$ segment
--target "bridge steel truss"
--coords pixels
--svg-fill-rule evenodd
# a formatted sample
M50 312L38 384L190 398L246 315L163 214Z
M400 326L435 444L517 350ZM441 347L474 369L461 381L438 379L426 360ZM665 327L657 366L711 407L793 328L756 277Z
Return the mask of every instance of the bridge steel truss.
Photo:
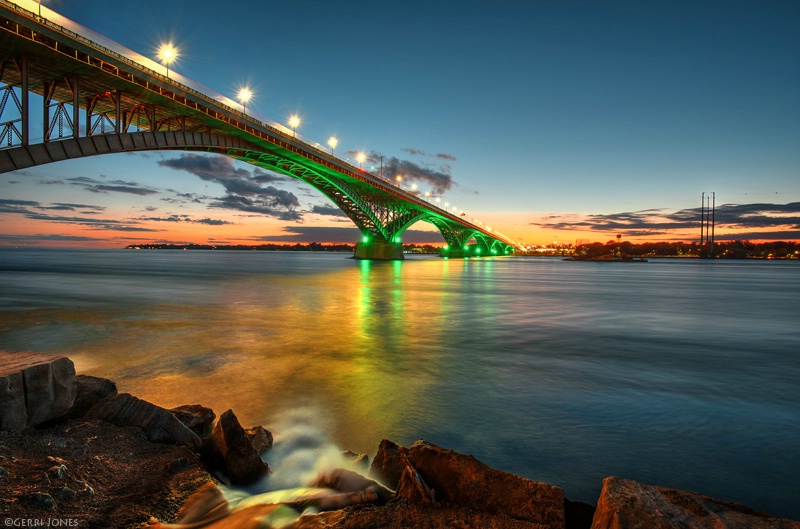
M306 182L327 197L353 221L363 235L356 247L356 257L372 259L402 259L401 234L418 221L430 222L441 232L447 244L442 255L456 257L513 253L515 246L511 240L442 209L388 181L364 171L269 124L265 124L73 32L37 16L5 0L0 2L0 173L63 160L108 153L153 150L185 150L217 153ZM38 94L42 101L41 139L32 142L30 111L30 94ZM473 237L476 245L466 245Z

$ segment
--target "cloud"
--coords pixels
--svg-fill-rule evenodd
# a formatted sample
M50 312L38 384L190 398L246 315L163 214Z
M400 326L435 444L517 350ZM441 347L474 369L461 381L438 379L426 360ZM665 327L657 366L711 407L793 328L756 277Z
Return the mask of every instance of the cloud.
M180 215L176 214L165 217L139 217L131 220L141 221L160 222L172 222L179 223L183 222L190 223L196 223L210 225L224 225L235 224L232 222L223 220L207 218L199 219L193 219L184 214Z
M413 156L417 156L432 157L443 160L452 161L457 161L457 158L453 155L445 153L430 154L425 151L420 149L410 148L401 148L400 150L408 153Z
M229 209L277 217L286 220L298 220L303 215L293 210L301 204L294 193L263 184L284 180L284 178L258 168L252 171L235 167L231 159L223 156L208 156L192 153L186 153L177 158L158 161L159 166L188 172L208 181L222 185L226 192L226 196L214 199L208 206ZM197 196L191 196L191 201L197 201Z
M311 213L316 214L329 216L342 217L346 217L345 213L342 210L335 206L324 206L314 205L312 208Z
M40 208L40 203L36 201L32 201L9 199L0 199L0 213L13 213L24 214L29 212L29 208Z
M663 210L655 209L607 214L581 215L552 215L530 224L549 229L568 230L589 230L599 232L618 232L631 236L647 236L667 234L676 230L699 229L702 210L698 207L669 212ZM743 238L749 234L737 233L742 230L762 230L774 228L775 232L754 232L748 235L752 238L793 238L790 234L800 230L800 202L784 204L722 204L715 209L714 217L717 233L722 233L727 230L733 232L732 236Z
M372 151L367 157L367 163L374 166L378 166L382 162L382 171L388 178L392 178L396 175L401 175L404 182L411 182L426 183L430 185L434 194L441 194L453 187L455 183L450 173L451 169L449 165L440 165L438 169L420 165L411 161L405 160L401 160L395 157L382 157L379 153ZM347 152L351 155L355 155L355 152Z
M96 212L101 212L106 210L107 207L90 205L69 203L54 203L49 206L39 206L39 209L46 210L53 210L74 211L79 209L86 210Z
M65 179L72 185L80 186L91 192L98 193L116 192L139 195L148 195L157 194L159 191L143 186L141 186L135 182L129 182L118 180L114 180L107 183L87 177L75 177Z

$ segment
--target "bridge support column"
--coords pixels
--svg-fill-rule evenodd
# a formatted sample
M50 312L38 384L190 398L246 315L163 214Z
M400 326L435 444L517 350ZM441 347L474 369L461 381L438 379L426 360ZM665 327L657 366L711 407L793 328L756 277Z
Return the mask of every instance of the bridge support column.
M358 259L381 260L404 260L402 248L402 244L398 243L392 243L385 241L371 241L367 243L357 242L355 249L354 258Z
M461 247L452 247L442 248L440 252L440 256L444 258L462 258L469 257L468 252Z

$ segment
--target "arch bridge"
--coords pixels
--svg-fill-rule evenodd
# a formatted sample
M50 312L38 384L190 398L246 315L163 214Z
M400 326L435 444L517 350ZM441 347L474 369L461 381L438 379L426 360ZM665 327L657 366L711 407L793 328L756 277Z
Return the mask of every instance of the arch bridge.
M446 243L442 256L499 255L514 253L515 243L501 234L449 212L379 176L360 169L326 151L323 146L300 138L280 124L248 115L236 108L236 103L179 76L161 73L157 64L47 9L45 19L7 0L0 1L0 173L86 156L152 150L180 150L219 153L308 183L337 205L360 229L363 239L356 244L355 257L369 259L403 259L401 236L412 225L420 221L431 223L440 231ZM31 142L31 94L41 95L41 140Z

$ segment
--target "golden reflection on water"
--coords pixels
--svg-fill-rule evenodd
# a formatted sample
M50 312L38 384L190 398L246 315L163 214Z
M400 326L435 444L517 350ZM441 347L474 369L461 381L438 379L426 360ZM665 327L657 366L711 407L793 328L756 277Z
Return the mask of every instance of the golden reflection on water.
M345 448L373 453L381 438L420 435L402 430L403 418L416 413L431 384L440 376L438 363L447 329L456 322L460 294L448 286L471 266L485 266L483 271L491 273L489 261L468 263L433 260L410 263L361 261L348 268L332 272L304 275L253 277L234 280L216 292L216 297L198 305L150 306L110 314L74 313L75 333L93 329L86 341L66 352L75 361L78 371L116 380L121 390L166 407L197 403L213 408L219 414L231 407L245 426L262 424L269 429L272 418L290 408L308 405L319 408L330 418L331 436Z

